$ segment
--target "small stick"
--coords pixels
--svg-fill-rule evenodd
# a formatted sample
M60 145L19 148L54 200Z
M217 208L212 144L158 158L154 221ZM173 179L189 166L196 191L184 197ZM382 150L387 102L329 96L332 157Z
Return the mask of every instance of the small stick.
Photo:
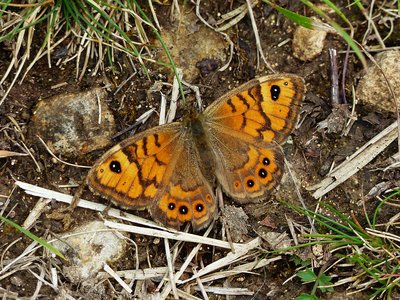
M338 75L337 58L337 54L336 49L330 48L329 50L331 66L331 78L332 82L331 95L331 103L332 107L336 107L340 104L339 95L339 84Z

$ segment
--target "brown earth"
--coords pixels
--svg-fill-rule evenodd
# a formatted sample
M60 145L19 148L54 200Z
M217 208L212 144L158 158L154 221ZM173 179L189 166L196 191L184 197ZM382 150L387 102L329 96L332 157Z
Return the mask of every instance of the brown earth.
M313 210L317 202L305 188L320 181L327 173L332 163L339 164L358 148L395 120L390 113L376 113L368 107L357 106L358 118L347 136L316 129L318 124L332 113L329 47L341 51L347 48L340 36L328 34L322 54L307 63L293 57L291 42L278 46L281 42L292 38L296 26L263 3L254 9L263 49L267 59L279 73L294 73L304 77L308 90L300 117L303 122L293 134L291 143L284 146L285 153L301 185L301 193L308 207ZM115 88L133 72L126 64L114 73L109 69L94 77L86 74L80 82L75 79L75 62L59 67L48 68L46 60L42 59L29 73L21 85L16 85L0 109L0 150L22 151L19 141L24 140L43 170L39 173L30 157L0 158L0 195L12 195L4 215L17 206L8 217L21 225L38 199L28 196L18 188L12 192L15 179L71 194L75 194L76 188L59 188L58 184L83 183L87 171L58 163L48 153L35 136L29 135L32 114L39 99L65 93L82 91L111 82ZM221 73L212 68L193 77L190 83L199 86L203 101L209 103L239 84L269 72L263 63L257 69L255 41L250 19L246 17L228 32L235 46L235 52L229 68ZM147 98L148 90L157 79L172 82L171 75L156 65L152 65L149 79L140 72L114 96L112 87L109 96L109 104L117 121L119 131L134 123L135 118L151 107L159 108L159 94L153 92L153 97ZM362 225L365 221L363 208L357 204L375 185L383 181L400 181L399 171L376 172L373 168L395 153L396 147L392 145L369 165L324 197L324 201L333 205L348 216L352 210ZM295 273L295 265L288 254L279 262L263 270L260 276L245 276L239 275L230 282L231 286L246 287L258 293L252 297L239 297L236 299L291 299L303 292L310 292L311 286L303 285L297 277L282 286L283 282ZM286 176L279 191L265 203L244 205L243 210L250 216L247 234L249 238L266 231L288 232L287 217L307 226L307 220L278 202L284 200L294 203L298 201L290 178ZM17 257L32 241L6 225L2 225L0 233L0 248L1 252L18 237L19 241L6 252L2 260L7 260ZM0 282L1 287L18 293L19 297L31 296L36 287L36 278L28 272L18 272ZM142 236L132 236L142 254L148 251L153 259L152 266L165 266L165 256L162 244L154 244L151 238ZM30 231L42 237L45 232L59 234L65 231L63 220L50 219L44 214ZM357 82L362 66L352 54L346 66L346 97L351 103L351 86ZM218 20L217 11L222 14L232 10L232 1L204 1L202 12ZM97 213L77 208L71 216L72 221L71 228L83 223L89 219L99 219ZM65 159L72 163L91 165L105 149L83 156L72 156ZM169 6L156 6L157 14L163 28L170 30ZM0 43L0 74L4 74L11 56L10 50ZM222 251L204 247L202 254L204 261L211 261L226 254ZM134 253L114 265L114 269L134 269ZM64 286L78 297L82 296L82 290L66 281ZM44 285L41 290L44 299L55 297L55 291ZM85 191L81 198L106 203L106 201ZM139 131L157 125L158 117L154 115ZM114 291L106 283L103 297L117 297ZM339 71L343 73L344 53L339 53L338 58ZM51 202L48 213L66 205ZM14 129L9 117L14 118L21 128L20 134ZM397 212L386 210L379 215L388 219ZM377 202L371 199L366 206L368 212L375 208ZM140 259L140 268L148 267L145 254ZM291 4L290 9L304 13L299 4ZM63 87L52 89L53 84L67 82ZM52 264L62 269L62 262L56 260ZM163 93L169 95L170 89L163 86ZM114 141L116 143L129 135L125 134ZM194 93L188 95L188 99L193 103ZM150 217L146 212L136 212L142 216ZM182 115L182 110L178 109L178 120ZM17 278L23 282L22 287L17 284ZM126 57L120 54L121 61L126 61ZM218 224L214 236L221 229ZM192 246L186 243L188 253ZM264 220L269 226L259 224ZM349 111L351 106L346 106L345 110ZM235 204L227 199L227 204ZM0 198L5 204L6 198Z

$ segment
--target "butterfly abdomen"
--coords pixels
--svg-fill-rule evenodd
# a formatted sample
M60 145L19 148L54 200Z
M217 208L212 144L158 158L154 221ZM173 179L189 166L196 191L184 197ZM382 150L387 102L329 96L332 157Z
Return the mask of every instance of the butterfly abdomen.
M203 174L206 179L213 183L215 177L214 174L215 168L215 164L208 138L203 124L202 115L196 115L188 120L186 125L188 129L191 133L192 138L200 160L202 162L200 166Z

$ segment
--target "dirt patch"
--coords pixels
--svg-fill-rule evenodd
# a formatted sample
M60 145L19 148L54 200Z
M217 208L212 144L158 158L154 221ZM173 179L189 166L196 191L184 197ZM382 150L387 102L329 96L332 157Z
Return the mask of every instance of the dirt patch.
M246 242L267 232L290 232L288 218L307 227L307 219L284 206L280 201L299 204L298 188L306 206L312 210L318 204L307 188L319 182L329 171L333 164L338 165L395 120L393 114L376 112L369 107L356 106L356 119L345 136L340 129L330 130L320 124L330 116L329 124L337 124L343 116L331 102L331 60L328 53L330 47L340 52L337 63L342 73L347 45L337 35L327 34L322 54L305 63L294 57L291 43L296 25L263 3L254 8L255 19L259 29L261 44L267 60L278 73L293 73L304 77L308 91L300 115L300 125L283 148L293 174L286 173L278 190L263 203L243 205L243 210L249 217L245 229L241 231L240 239ZM0 149L24 153L26 144L36 161L28 156L0 158L0 209L6 208L4 214L21 225L37 202L37 197L28 196L20 188L14 189L14 179L73 195L77 186L84 181L87 171L60 163L52 157L34 135L29 135L34 109L40 100L57 95L86 91L94 87L104 87L108 93L108 104L113 113L118 130L122 130L135 123L136 118L152 108L159 112L161 92L169 97L172 89L167 85L156 86L156 82L167 80L171 76L161 66L154 65L147 78L137 65L137 75L129 79L135 71L129 64L122 64L119 70L106 69L94 78L87 73L80 82L75 80L75 63L49 69L46 61L42 58L28 74L21 85L16 85L0 108ZM232 61L227 69L218 72L215 66L197 71L195 65L191 65L191 83L199 87L203 102L207 105L241 83L270 72L263 62L258 65L256 43L250 18L246 16L227 32L234 46ZM386 160L396 152L396 145L391 145L371 163L328 194L322 199L350 217L352 212L362 225L367 225L364 212L372 213L378 202L372 197L362 206L360 201L378 184L384 182L400 182L400 174L395 168L382 172L376 169L386 164ZM263 268L258 275L238 275L220 283L226 287L245 287L260 299L293 299L302 291L310 292L312 286L302 284L298 277L286 282L297 271L290 255L283 255L282 259ZM60 272L59 289L43 285L39 293L50 298L63 294L82 298L92 285L77 286L62 275L63 261L46 255L36 255L21 262L22 270L0 281L0 294L8 292L16 297L31 297L37 288L37 278L22 265L29 262L35 274L41 274L47 265ZM141 269L167 266L163 240L136 234L130 236L132 248L127 256L112 264L113 270ZM53 211L64 211L66 205L52 200L46 207L42 215L30 230L38 236L57 236L90 220L102 220L102 215L80 208L56 218ZM1 267L5 266L29 247L33 241L4 223L0 228L0 250L3 254ZM218 20L219 16L232 10L237 5L230 1L204 1L200 11L207 21ZM351 90L363 67L353 55L346 65L345 91L349 104L344 104L344 112L351 112ZM230 251L203 245L194 262L199 266L204 266L225 256ZM125 294L114 280L96 281L103 288L98 297L104 299L117 298ZM70 163L90 165L107 149L84 155L77 153L68 157ZM0 43L0 74L5 74L12 52L4 43ZM229 57L229 47L225 47L226 55L215 57L208 52L198 56L198 63L208 59L219 67L223 64L222 58ZM195 244L186 243L173 246L182 250L174 263L181 266ZM163 28L170 20L169 6L155 5L157 14ZM140 131L158 125L158 114L153 114L148 121L135 130ZM109 205L107 201L85 190L82 198ZM225 225L219 219L210 235L219 239ZM398 212L385 207L380 216L382 224ZM154 293L159 279L152 282L148 281L141 292ZM184 105L179 101L177 119L181 118L185 111ZM290 9L303 13L303 8L298 4L290 4ZM195 95L190 91L187 96L190 105L195 103ZM145 210L132 212L146 218L151 218ZM126 133L114 139L115 144L130 135ZM188 286L188 292L198 296L202 294ZM263 247L270 250L272 246L263 239ZM197 20L194 29L206 26ZM227 205L238 205L225 196ZM125 54L121 54L121 62L128 61ZM189 4L183 11L196 9ZM184 62L177 60L178 67L185 66ZM90 61L89 68L95 66L96 61ZM199 51L200 44L191 46ZM66 224L66 214L71 222ZM5 87L10 84L9 80L4 83ZM179 18L173 23L179 25ZM55 88L59 83L67 83ZM128 79L128 83L120 85Z

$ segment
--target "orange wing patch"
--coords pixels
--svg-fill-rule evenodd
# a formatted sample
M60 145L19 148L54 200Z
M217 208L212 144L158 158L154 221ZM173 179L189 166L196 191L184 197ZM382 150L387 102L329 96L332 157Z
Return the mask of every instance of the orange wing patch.
M172 141L176 136L169 133L154 133L135 140L127 139L107 152L91 170L88 176L88 184L90 188L123 207L134 208L139 209L147 207L151 204L152 200L157 194L162 181L166 172L167 165L170 164L174 153Z
M249 150L247 154L248 158L246 164L240 167L228 171L229 175L227 182L221 181L222 184L225 191L234 198L243 202L247 202L252 200L261 198L278 184L282 176L283 156L280 151L281 151L277 145L270 145L267 149L249 145Z
M288 76L283 75L269 76L254 80L232 92L227 100L223 101L222 99L208 109L210 116L218 125L226 128L227 132L232 130L242 132L265 142L274 142L281 143L291 131L297 118L299 108L299 104L303 97L305 91L304 82L300 77Z
M192 222L193 227L195 230L199 230L209 224L216 212L216 201L208 185L202 186L198 186L197 188L185 191L180 185L176 185L170 184L168 190L163 195L158 202L153 205L150 211L153 216L157 217L158 220L171 227L178 228L186 222Z

